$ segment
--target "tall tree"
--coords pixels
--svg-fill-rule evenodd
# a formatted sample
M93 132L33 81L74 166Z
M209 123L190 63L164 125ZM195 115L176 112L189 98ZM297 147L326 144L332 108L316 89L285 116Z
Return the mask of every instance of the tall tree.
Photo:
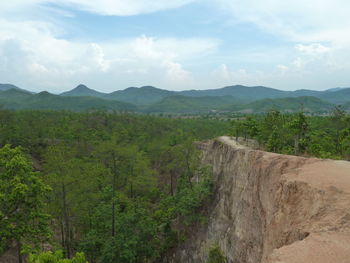
M304 139L309 125L306 117L304 113L303 112L299 112L299 113L295 115L291 121L289 123L289 127L291 130L294 136L294 155L298 155L302 147L301 143Z
M0 149L0 253L4 251L10 244L13 240L17 241L18 251L18 262L23 263L22 249L22 245L34 245L41 241L46 240L49 236L48 222L49 216L43 212L45 198L50 190L50 187L44 184L38 172L34 172L31 163L26 157L21 148L11 148L8 144Z
M345 111L344 110L341 106L336 106L333 110L331 114L331 119L335 133L335 144L337 153L338 155L341 151L341 131L344 127L344 118L346 115Z
M47 174L46 180L53 188L50 203L50 212L58 218L59 226L61 230L61 244L67 257L70 258L73 252L73 248L72 211L72 202L74 198L74 193L79 189L80 175L81 177L80 166L80 162L75 158L75 152L74 148L63 144L56 144L58 145L53 145L48 148L45 154L45 160L44 167Z

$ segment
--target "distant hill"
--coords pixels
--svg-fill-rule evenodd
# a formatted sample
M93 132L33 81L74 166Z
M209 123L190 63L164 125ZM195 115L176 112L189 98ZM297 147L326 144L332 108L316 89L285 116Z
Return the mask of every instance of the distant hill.
M156 88L151 86L144 86L139 88L133 87L128 88L124 90L119 90L111 93L104 96L104 98L112 100L116 100L134 104L137 105L150 105L157 102L161 101L163 98L177 94L175 92Z
M319 98L308 96L268 99L256 100L256 101L244 104L238 99L231 96L220 96L216 97L214 96L196 97L174 96L164 98L161 102L158 102L146 108L145 111L150 112L175 113L203 113L212 111L229 112L263 113L272 109L276 109L285 112L296 112L302 109L306 112L315 113L322 113L329 112L334 106L333 104L323 101Z
M5 91L0 91L0 98L4 99L15 100L27 98L32 96L33 94L27 91L19 89L17 89L11 88L13 89L3 90Z
M339 87L335 88L327 89L326 92L331 92L338 91L343 89L347 89L349 87Z
M69 91L61 93L60 95L63 96L82 96L99 97L103 97L107 94L105 93L99 92L95 90L91 89L86 86L82 84L80 84L75 88Z
M290 91L286 91L284 95L288 97L295 97L308 96L312 96L316 97L323 93L322 91L309 90L305 89L298 89L300 90Z
M259 100L245 105L241 109L242 111L256 113L260 113L268 111L272 109L276 109L285 112L296 112L302 109L306 112L315 113L321 113L328 112L335 106L332 104L315 97L305 96L303 97L292 97L288 98L268 99Z
M126 103L122 102L105 100L100 98L92 97L73 97L54 95L45 91L37 94L33 94L27 93L23 91L11 90L0 92L0 105L6 108L18 110L19 109L31 109L54 110L63 110L82 111L92 109L118 110L125 111L136 111L136 106Z
M4 91L11 90L11 89L24 91L32 93L33 92L28 91L24 89L22 89L14 85L10 84L0 84L0 91Z
M285 95L286 91L281 91L281 90L260 86L249 87L240 85L236 85L234 86L228 86L223 88L206 90L196 90L182 91L178 93L179 95L188 96L198 97L203 96L232 96L241 99L245 101L252 101L265 98L272 98L281 97Z
M350 101L350 88L344 88L339 90L333 91L323 92L323 93L317 96L318 97L329 102L337 104L341 104L346 103Z
M20 88L14 85L10 84L0 84L0 91L4 91L12 89L20 89Z
M176 96L172 96L164 98L163 100L152 105L146 108L145 107L145 111L150 112L156 112L179 113L197 113L213 111L222 110L230 105L241 105L241 102L237 99L231 96L221 96L213 97L215 96L193 97L180 96Z
M123 110L127 111L177 113L202 113L219 111L220 112L264 112L273 108L288 112L299 111L302 104L305 111L316 113L323 113L328 111L336 104L343 104L344 108L350 110L350 88L337 88L324 91L318 91L303 89L292 91L284 91L261 86L248 87L240 85L223 87L219 89L201 90L177 91L169 91L150 86L144 86L139 88L131 87L124 90L120 90L107 94L89 88L82 84L71 90L58 95L54 95L47 92L43 92L36 94L23 90L11 84L0 84L0 106L12 109L45 109L81 111L89 109Z
M349 102L342 105L342 106L346 111L350 112L350 100Z
M30 98L33 94L29 92L23 90L17 89L8 89L10 90L0 91L0 106L10 109L16 109L20 108L22 103L25 99Z
M248 103L263 99L291 98L292 97L310 97L310 96L319 98L330 103L339 104L347 103L350 99L350 88L335 88L324 91L318 91L305 89L301 89L293 91L285 91L262 86L255 86L251 87L240 85L229 86L217 89L201 90L173 91L165 90L150 86L146 86L138 88L134 87L131 87L124 90L120 90L107 94L90 89L83 85L79 85L78 87L68 92L62 93L63 96L89 96L102 98L110 100L115 100L130 103L145 108L145 106L150 106L156 103L161 103L162 100L168 97L174 96L191 97L215 97L230 96L240 100L240 103ZM175 103L173 100L171 103Z

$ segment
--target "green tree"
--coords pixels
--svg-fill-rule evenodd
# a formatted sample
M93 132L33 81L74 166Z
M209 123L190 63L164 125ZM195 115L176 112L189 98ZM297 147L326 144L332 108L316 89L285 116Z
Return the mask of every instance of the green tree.
M227 258L226 258L221 250L218 246L213 246L215 247L210 248L209 253L209 255L207 263L225 263L227 262Z
M54 252L50 252L52 251L45 252L38 254L31 254L29 257L29 263L88 263L86 260L84 253L76 253L76 255L71 259L65 259L62 251L59 250Z
M79 179L80 171L77 159L74 158L75 152L74 148L68 146L63 144L58 144L48 147L48 148L45 154L45 160L44 167L47 174L46 181L51 185L53 189L50 201L49 211L58 219L59 226L58 226L61 231L61 244L64 249L65 254L69 259L73 252L73 245L72 214L72 198L74 191L79 189Z
M273 124L272 130L270 136L269 136L266 144L267 148L268 151L277 152L278 152L282 149L283 145L283 142L279 132L278 126L274 125Z
M333 127L335 134L335 145L337 153L337 154L341 154L341 131L344 127L344 119L346 115L345 111L344 110L341 106L336 106L333 110L331 114L331 119Z
M5 250L12 240L16 240L19 252L18 257L19 262L23 263L22 251L23 245L30 246L37 244L42 241L46 240L49 236L48 220L49 216L43 212L45 198L50 190L49 186L44 184L38 172L33 172L32 165L23 152L20 147L11 148L8 144L0 149L0 253Z
M236 139L237 142L239 140L237 139L241 136L246 136L246 132L244 124L244 121L240 119L238 119L231 122L232 128L231 133Z
M305 144L304 146L303 141L304 140L309 126L307 119L304 113L300 112L294 116L293 117L288 126L292 132L294 137L294 155L298 155L301 150L302 152L305 148Z

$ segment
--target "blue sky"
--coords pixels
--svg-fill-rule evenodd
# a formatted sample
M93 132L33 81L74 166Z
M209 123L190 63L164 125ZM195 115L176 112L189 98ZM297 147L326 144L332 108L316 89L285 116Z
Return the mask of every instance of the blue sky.
M277 0L134 0L14 0L0 2L0 83L12 83L24 88L36 91L46 90L56 93L68 90L81 83L97 90L108 92L132 86L153 85L164 89L177 90L218 88L229 85L241 84L250 86L261 85L287 90L304 89L324 90L329 88L350 86L350 20L346 18L350 7L350 3L344 0L287 0L283 1Z

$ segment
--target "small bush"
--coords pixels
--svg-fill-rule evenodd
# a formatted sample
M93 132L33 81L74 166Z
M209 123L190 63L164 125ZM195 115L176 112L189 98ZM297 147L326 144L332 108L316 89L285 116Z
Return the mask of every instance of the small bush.
M209 253L209 257L207 263L225 263L227 262L227 258L226 258L221 250L218 246L216 246L211 248L210 247Z
M71 259L64 259L62 251L61 252L60 250L53 253L51 251L38 254L34 254L30 255L29 260L30 263L88 263L85 258L85 257L84 253L78 253Z

